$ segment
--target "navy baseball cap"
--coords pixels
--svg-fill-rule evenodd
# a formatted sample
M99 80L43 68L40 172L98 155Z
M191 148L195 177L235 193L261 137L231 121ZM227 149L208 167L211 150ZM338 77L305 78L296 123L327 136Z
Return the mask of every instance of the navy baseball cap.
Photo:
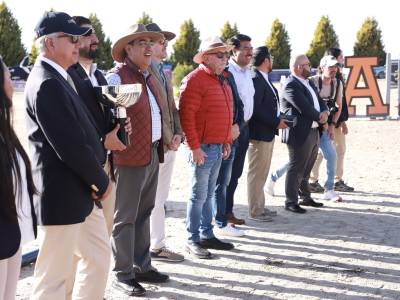
M92 29L78 26L72 17L67 14L63 12L54 12L46 12L36 26L35 30L36 38L53 33L58 32L62 32L69 35L81 36L85 34Z

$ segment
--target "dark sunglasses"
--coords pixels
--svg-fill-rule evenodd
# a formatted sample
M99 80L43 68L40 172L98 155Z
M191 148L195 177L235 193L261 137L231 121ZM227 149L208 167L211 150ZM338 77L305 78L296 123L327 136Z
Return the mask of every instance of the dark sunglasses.
M229 58L229 52L218 52L214 53L208 53L214 55L218 58L221 59L227 57L225 58Z
M71 43L74 44L78 43L80 39L80 36L72 35L65 34L57 36L57 38L69 38Z

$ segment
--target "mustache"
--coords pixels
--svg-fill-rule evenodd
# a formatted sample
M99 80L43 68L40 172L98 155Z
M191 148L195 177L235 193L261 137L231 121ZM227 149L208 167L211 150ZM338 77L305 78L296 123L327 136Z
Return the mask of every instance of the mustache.
M90 44L90 47L94 46L98 46L100 44L96 42L97 43L94 43Z

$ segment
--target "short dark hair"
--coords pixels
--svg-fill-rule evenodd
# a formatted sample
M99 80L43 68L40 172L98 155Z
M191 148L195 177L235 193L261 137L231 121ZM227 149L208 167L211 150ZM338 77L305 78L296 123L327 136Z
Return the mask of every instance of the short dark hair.
M256 67L260 66L264 61L266 58L270 59L270 54L268 48L265 46L260 46L255 49L252 59L252 65Z
M75 22L78 26L87 25L92 25L91 20L87 18L82 16L74 16L72 17Z
M237 34L228 39L228 45L233 46L235 47L233 48L239 48L242 41L246 41L250 42L251 40L252 39L248 36L243 34Z
M325 53L325 57L326 55L330 55L336 58L337 58L342 54L342 50L341 49L336 47L331 47L333 48L329 48Z

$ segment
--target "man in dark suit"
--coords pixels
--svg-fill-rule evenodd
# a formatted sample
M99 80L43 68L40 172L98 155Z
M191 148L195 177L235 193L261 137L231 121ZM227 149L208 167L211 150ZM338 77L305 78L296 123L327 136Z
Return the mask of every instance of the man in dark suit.
M285 188L286 198L285 209L297 213L304 213L307 211L298 205L298 193L299 187L305 199L299 204L307 206L321 207L323 203L317 203L311 198L308 183L311 171L317 156L319 144L319 124L326 123L328 116L327 108L323 101L319 98L314 85L307 79L310 75L310 63L308 59L305 55L297 55L290 60L291 75L284 84L281 101L281 110L284 114L298 117L296 126L282 130L282 141L287 144L289 152L289 164L286 179Z
M107 81L101 71L97 69L97 65L93 62L98 53L98 39L95 31L89 19L81 16L74 16L73 18L78 26L88 29L88 33L81 37L79 53L79 61L68 69L68 73L71 77L76 88L77 92L91 114L95 122L98 133L102 138L105 150L111 152L107 155L107 159L104 168L110 179L113 187L113 192L102 202L103 210L109 235L111 236L112 231L115 202L115 181L113 173L113 167L111 151L121 151L127 148L119 139L117 135L119 125L115 126L113 123L113 116L110 108L102 104L97 93L93 89L94 86L108 85ZM130 130L130 121L128 117L127 123Z
M280 119L279 98L278 92L269 80L268 75L272 70L273 63L273 59L269 52L267 47L263 46L255 49L251 65L255 66L253 82L255 90L253 114L249 122L249 133L250 139L248 153L248 157L249 165L247 179L247 184L249 211L249 218L253 220L263 222L272 221L271 217L276 215L276 211L269 210L265 206L264 186L268 176L273 150L275 135L278 135L278 129L282 129L288 127L284 121Z
M75 87L66 70L78 60L79 38L89 30L80 28L68 14L60 12L47 12L36 26L37 43L40 54L26 84L25 93L29 140L35 184L39 191L35 199L39 228L43 236L35 269L35 280L31 299L67 299L66 291L73 289L66 286L72 276L72 263L75 257L79 257L79 266L73 298L92 299L103 299L109 267L110 249L104 217L102 211L94 206L94 199L101 200L111 192L111 186L102 166L105 161L105 152L94 121L86 107L76 92Z

